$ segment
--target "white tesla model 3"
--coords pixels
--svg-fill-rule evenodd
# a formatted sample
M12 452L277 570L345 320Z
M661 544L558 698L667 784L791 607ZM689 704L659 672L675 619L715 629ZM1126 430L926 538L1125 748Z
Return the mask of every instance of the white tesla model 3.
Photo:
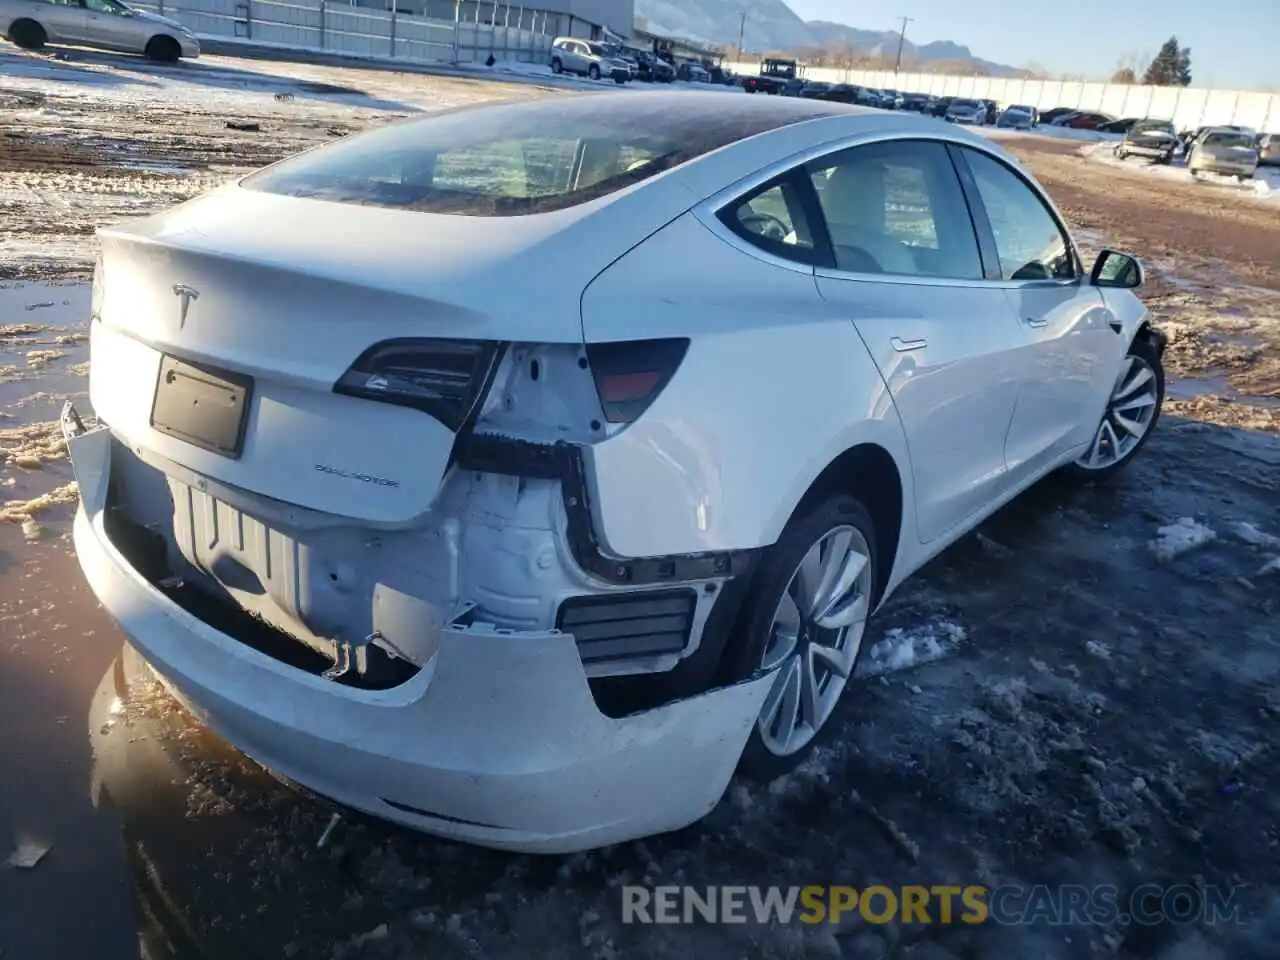
M715 806L735 768L766 779L795 766L830 722L858 661L868 616L910 572L1039 478L1059 468L1097 478L1122 468L1148 439L1163 403L1162 337L1132 291L1144 276L1136 259L1109 250L1086 272L1057 210L1025 170L994 142L922 117L795 98L626 92L480 106L389 125L289 159L160 215L102 231L91 322L93 423L68 407L63 420L82 494L74 541L88 582L152 670L207 725L272 770L332 799L432 833L510 849L566 852L681 827Z

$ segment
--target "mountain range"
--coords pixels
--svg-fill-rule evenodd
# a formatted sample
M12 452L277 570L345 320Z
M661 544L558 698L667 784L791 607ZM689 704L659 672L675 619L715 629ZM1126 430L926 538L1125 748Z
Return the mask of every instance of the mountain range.
M816 48L838 50L860 58L886 57L891 61L896 57L899 34L892 30L869 30L827 21L804 21L782 0L635 0L635 15L653 33L697 41L721 48L736 46L741 29L744 50L754 52L795 52ZM966 45L946 40L917 45L908 38L903 46L903 64L926 67L932 62L946 61L968 63L991 76L1017 76L1026 72L976 57Z

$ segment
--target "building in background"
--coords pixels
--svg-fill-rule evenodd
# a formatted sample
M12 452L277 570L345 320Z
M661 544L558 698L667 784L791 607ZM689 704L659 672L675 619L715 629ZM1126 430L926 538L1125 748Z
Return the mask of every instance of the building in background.
M395 0L395 11L450 22L457 18L462 24L476 24L530 31L547 37L568 36L597 40L606 39L608 34L627 39L631 34L635 13L633 0L530 0L526 3L485 0ZM390 10L392 0L356 0L356 5L373 9Z

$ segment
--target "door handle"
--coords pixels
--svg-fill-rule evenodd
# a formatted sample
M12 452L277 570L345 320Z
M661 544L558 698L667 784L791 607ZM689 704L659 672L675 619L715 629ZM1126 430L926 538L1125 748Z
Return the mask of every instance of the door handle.
M1024 321L1028 326L1038 328L1047 326L1049 322L1048 318L1043 318L1027 317Z
M927 340L923 339L915 339L905 340L895 336L891 338L891 344L894 350L898 352L906 352L921 349L927 347Z

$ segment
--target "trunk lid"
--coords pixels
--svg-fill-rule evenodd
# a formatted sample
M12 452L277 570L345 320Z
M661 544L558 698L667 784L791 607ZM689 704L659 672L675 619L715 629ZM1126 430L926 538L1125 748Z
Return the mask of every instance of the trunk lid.
M590 230L566 229L583 216L581 209L546 215L496 219L441 216L268 195L232 187L156 217L103 231L92 335L91 399L97 415L132 445L149 449L202 475L291 504L378 524L407 524L430 508L450 461L455 431L422 410L334 393L337 381L374 343L408 337L490 341L581 342L579 295L599 267L593 257L557 255L571 239L591 250ZM556 267L555 283L546 283L548 262ZM607 257L609 244L597 241L594 250Z

